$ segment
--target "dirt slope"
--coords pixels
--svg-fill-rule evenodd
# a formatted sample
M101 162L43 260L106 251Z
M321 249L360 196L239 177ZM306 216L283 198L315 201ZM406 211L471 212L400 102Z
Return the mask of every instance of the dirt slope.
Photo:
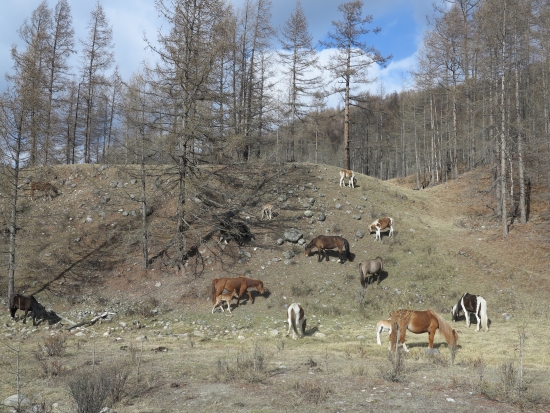
M141 270L139 238L139 185L131 172L113 167L60 166L41 173L44 178L61 186L63 194L53 199L23 200L20 238L26 240L16 283L21 292L34 293L63 319L58 326L25 327L6 318L4 336L14 340L30 337L25 343L32 350L53 334L66 337L67 349L60 375L43 377L29 385L35 393L66 408L72 402L68 392L50 390L53 382L63 388L72 373L98 359L102 367L125 360L131 371L124 398L114 406L118 412L173 411L218 411L227 407L241 411L356 411L360 409L425 411L436 406L457 411L517 411L521 405L540 411L549 377L543 378L550 355L544 343L549 334L536 326L547 322L549 245L537 228L542 223L546 208L534 193L530 224L512 226L509 238L503 239L483 196L483 174L468 174L453 182L416 192L408 180L385 182L359 175L357 189L338 187L338 168L323 165L297 164L282 168L238 166L203 171L210 191L206 198L189 197L192 246L212 228L199 213L206 202L211 202L214 221L230 209L236 213L234 220L248 224L256 239L239 247L235 242L220 244L215 237L206 239L180 272L175 272L173 255L159 256L149 270ZM454 324L460 336L460 347L453 362L443 337L435 336L440 357L426 357L427 335L406 334L411 353L404 357L404 369L396 371L387 357L386 345L376 346L374 325L392 310L405 307L417 309L432 308L449 320L449 309L465 291L486 297L492 324L488 334L467 329L464 321ZM229 315L211 312L210 282L214 277L246 275L262 280L269 291L264 297L256 293L254 305L246 300ZM166 170L157 172L163 183L151 182L150 256L158 255L174 227L175 196L168 189ZM353 259L340 265L334 252L329 262L318 262L316 253L306 258L300 245L276 242L289 227L299 229L307 241L319 234L341 235L349 240ZM286 339L285 307L293 301L303 304L308 322L308 336L296 341ZM519 335L526 332L522 358L527 383L521 397L505 387L501 366L519 367ZM360 261L380 255L385 261L382 283L362 289L357 268ZM395 219L395 236L376 243L365 227L375 218L388 215ZM112 321L67 331L67 326L106 311ZM270 221L260 219L260 206L267 201L275 205L275 218ZM29 369L44 367L31 358L27 362ZM9 382L0 389L7 395L13 391Z

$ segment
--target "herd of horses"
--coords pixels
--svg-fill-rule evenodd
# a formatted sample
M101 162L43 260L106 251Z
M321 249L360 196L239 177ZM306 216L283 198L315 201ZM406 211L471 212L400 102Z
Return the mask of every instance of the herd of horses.
M434 351L433 345L436 329L443 336L450 347L454 348L458 341L458 334L443 317L432 310L421 310L400 309L390 313L389 319L379 320L376 326L377 344L381 345L380 334L386 330L389 334L389 349L395 351L400 341L405 352L409 351L405 343L405 336L407 331L417 334L428 333L428 351ZM224 313L223 303L227 303L227 310L231 314L231 300L236 297L238 307L242 298L247 295L249 302L254 303L254 296L249 289L254 289L264 296L267 292L261 280L242 276L229 278L214 278L211 283L212 303L212 314L219 305ZM487 302L482 296L465 293L451 309L451 321L458 321L461 313L465 316L467 326L470 326L470 314L475 315L477 322L476 332L483 328L488 332ZM344 263L346 259L352 261L349 242L341 236L320 235L312 239L305 247L305 256L309 256L313 249L317 249L319 263L329 259L328 250L338 249L339 262ZM33 313L33 326L37 319L46 320L47 312L34 296L26 296L19 294L14 294L9 297L9 307L11 318L15 319L16 310L24 311L23 324L29 312ZM304 309L300 303L291 303L287 309L287 319L289 326L287 337L292 333L293 338L306 336L306 321ZM363 261L359 265L360 283L364 289L377 278L379 285L383 268L383 259L377 256L375 259ZM225 239L235 239L239 241L244 237L251 236L248 227L242 227L228 219L220 223L220 229ZM368 226L369 233L375 233L375 240L382 241L381 236L382 231L387 231L392 238L394 221L391 217L381 217ZM349 179L348 186L354 188L356 184L355 174L349 170L340 170L340 185L345 186L345 179ZM272 204L266 204L262 207L261 218L271 220L273 216ZM37 187L33 190L48 190L52 188Z

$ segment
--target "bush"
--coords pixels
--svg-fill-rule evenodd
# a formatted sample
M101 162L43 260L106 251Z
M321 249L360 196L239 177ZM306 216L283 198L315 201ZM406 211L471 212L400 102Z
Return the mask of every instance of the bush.
M77 405L76 413L99 413L104 406L111 389L111 377L98 370L94 371L84 369L72 376L69 382L69 390Z

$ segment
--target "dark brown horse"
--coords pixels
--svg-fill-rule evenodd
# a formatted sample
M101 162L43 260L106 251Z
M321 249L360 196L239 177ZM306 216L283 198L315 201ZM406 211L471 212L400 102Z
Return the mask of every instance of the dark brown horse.
M25 296L20 294L12 294L9 299L9 306L11 318L14 319L16 311L19 310L25 311L23 323L26 323L26 318L29 312L33 312L33 325L36 325L36 319L39 318L43 320L47 317L47 313L44 307L37 301L33 295L29 296Z
M477 324L476 332L480 330L480 328L484 326L485 331L488 331L489 326L488 326L487 303L485 299L478 295L474 295L467 293L465 293L451 310L452 321L458 321L460 312L464 311L467 327L470 327L470 313L475 313Z
M255 288L260 294L264 294L263 282L259 280L250 278L243 276L239 276L241 277L227 278L212 279L212 301L215 305L217 295L221 295L224 290L230 291L236 290L238 294L237 301L237 306L239 305L239 301L245 293L247 293L250 301L254 304L254 298L252 294L247 288Z
M383 268L383 261L381 257L378 257L374 259L361 262L359 265L359 271L361 284L364 288L373 281L376 275L378 279L378 284L380 284L380 273Z
M305 246L305 253L306 257L309 256L313 248L316 248L318 251L318 261L322 261L326 257L327 262L330 259L326 250L330 250L338 248L339 252L339 261L343 263L346 258L351 261L351 257L349 245L348 241L344 238L339 236L332 236L320 235L311 240L311 242Z

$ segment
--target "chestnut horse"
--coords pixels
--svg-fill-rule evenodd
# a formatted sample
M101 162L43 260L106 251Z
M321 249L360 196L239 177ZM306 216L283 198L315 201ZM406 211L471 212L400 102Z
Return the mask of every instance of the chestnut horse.
M376 220L371 223L369 227L369 232L371 233L376 232L375 240L381 240L381 231L389 229L389 236L393 238L393 218L389 217L384 217Z
M33 295L29 296L25 296L20 294L12 294L9 298L9 307L11 318L14 319L16 311L19 310L25 311L23 323L26 323L26 319L29 312L33 312L33 325L36 325L36 319L40 318L45 321L47 314L45 309L36 299Z
M415 334L419 334L429 332L429 347L427 352L434 352L433 345L435 332L438 328L440 332L444 337L450 347L456 347L458 340L458 335L454 329L442 317L432 310L417 311L417 310L400 309L392 312L390 316L392 327L390 335L391 350L394 351L397 345L397 334L399 330L399 339L403 345L403 349L407 352L409 351L405 343L405 337L407 329Z
M255 288L260 294L264 294L263 282L259 280L249 278L241 275L240 277L212 279L212 303L215 304L217 296L223 293L224 289L230 292L234 290L238 291L237 306L239 306L240 300L245 293L247 293L250 301L254 304L254 298L252 294L247 288Z
M488 331L488 326L487 303L483 297L466 293L459 299L456 305L452 307L451 312L452 321L457 321L461 311L464 311L467 327L470 327L470 313L474 313L477 320L477 325L476 332L480 330L480 328L484 326L485 331Z
M302 307L299 303L292 303L287 310L287 316L289 327L288 331L286 336L288 337L292 329L292 335L293 339L297 339L297 336L303 337L305 334L306 325L306 321L304 311ZM298 333L298 325L300 330Z
M378 257L373 260L369 260L359 263L359 270L361 285L366 288L369 283L373 281L376 275L378 279L378 284L380 284L380 273L383 268L383 262L382 258Z
M311 240L311 242L305 246L305 253L306 257L309 256L312 249L315 248L318 250L318 262L322 261L326 257L327 262L329 259L328 253L326 251L327 249L331 250L332 249L338 248L339 252L339 261L343 263L346 258L351 261L351 256L349 248L349 242L345 238L338 236L332 236L320 235Z

